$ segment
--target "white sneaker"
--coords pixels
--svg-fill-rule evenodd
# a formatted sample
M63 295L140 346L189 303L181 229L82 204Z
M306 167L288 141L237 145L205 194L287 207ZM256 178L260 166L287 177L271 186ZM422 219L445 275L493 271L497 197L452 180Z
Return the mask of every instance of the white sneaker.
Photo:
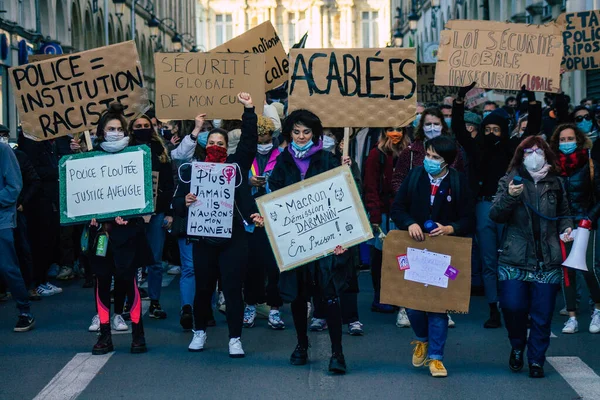
M311 302L307 302L307 319L310 319L311 318L312 310L312 304Z
M241 358L245 357L245 355L240 338L232 338L229 342L229 356L232 358Z
M566 306L560 310L559 313L562 316L568 316L569 314L567 310Z
M179 266L172 266L167 272L167 274L172 275L181 275L181 267Z
M218 311L224 314L226 313L226 301L223 292L219 292L217 303L217 305Z
M113 316L112 323L112 329L116 331L127 331L129 328L120 314L116 314Z
M407 315L405 308L400 308L400 309L397 316L396 326L400 328L407 328L411 326L410 321Z
M255 306L247 305L245 308L243 322L243 327L247 328L251 328L253 327L255 323L256 313L256 308Z
M59 273L57 274L56 279L62 280L66 280L74 278L74 275L73 268L66 266L62 266L60 269Z
M47 281L46 286L49 288L55 293L53 294L58 294L63 292L63 289L52 284L48 282Z
M88 329L89 332L98 332L100 329L100 320L98 315L97 314L93 317L92 322Z
M563 329L562 328L562 333L567 334L572 334L578 332L578 322L576 318L574 317L570 317L564 325L565 325Z
M189 346L188 347L188 351L193 352L199 352L203 350L207 339L207 335L205 331L202 330L198 331L194 331L193 329L193 337L191 342Z
M42 284L38 286L36 290L39 295L45 297L51 296L55 294L56 294L54 290L49 287L45 284Z
M452 319L450 314L448 314L448 328L455 328L455 323Z
M285 329L285 324L281 318L281 314L279 310L271 310L269 314L268 323L268 324L272 329L277 330L281 330Z
M592 315L592 319L589 328L589 332L594 334L600 332L600 310L596 309L595 309Z

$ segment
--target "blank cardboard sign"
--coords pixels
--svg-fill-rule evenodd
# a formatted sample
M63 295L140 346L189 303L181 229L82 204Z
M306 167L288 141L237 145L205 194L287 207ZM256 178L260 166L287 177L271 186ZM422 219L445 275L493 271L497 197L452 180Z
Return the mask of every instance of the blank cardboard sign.
M560 66L563 54L563 46L561 28L554 23L543 25L532 25L485 21L463 20L451 20L446 23L446 30L441 31L435 80L435 85L462 87L477 81L477 87L491 89L519 90L524 84L528 90L542 92L558 92L560 88Z
M199 113L205 113L208 119L240 119L243 111L236 95L241 92L247 92L251 95L258 115L262 115L265 98L265 82L262 78L265 66L265 56L261 54L223 53L155 53L156 91L156 116L162 120L176 119L193 120Z
M576 70L600 69L600 51L598 51L598 42L597 33L600 26L600 10L591 10L565 14L560 14L556 22L564 28L563 34L564 54L562 62L562 68L567 71Z
M396 48L392 49L291 49L288 107L289 112L299 109L307 109L318 115L325 127L401 127L409 125L415 118L417 94L416 53L415 48Z
M427 236L425 242L417 242L410 237L407 231L394 230L389 232L384 241L382 271L381 303L394 305L429 312L448 313L468 313L470 300L471 274L471 251L472 239L448 236L432 237ZM398 256L407 254L407 247L422 249L426 249L433 252L451 256L451 264L458 272L454 279L450 278L448 288L444 288L415 282L404 279L406 270L400 270Z
M267 21L214 49L210 52L233 52L244 53L265 54L265 85L267 91L279 86L286 82L288 78L289 66L288 58L281 41L275 29L270 21Z
M101 114L111 102L119 101L125 106L125 117L130 118L137 114L145 111L149 106L148 95L134 41L122 43L49 59L12 68L9 73L24 134L31 139L39 141L91 130L96 124Z

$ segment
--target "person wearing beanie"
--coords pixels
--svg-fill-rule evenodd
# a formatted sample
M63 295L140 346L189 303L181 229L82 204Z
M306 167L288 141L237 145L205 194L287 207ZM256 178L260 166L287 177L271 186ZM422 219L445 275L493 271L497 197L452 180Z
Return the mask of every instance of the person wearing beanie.
M509 123L510 117L505 109L499 108L494 110L483 118L481 125L480 134L473 138L466 130L464 116L464 100L467 92L475 86L474 82L470 85L459 89L457 98L454 103L453 120L453 130L459 143L463 146L467 154L474 175L470 177L471 187L476 197L476 241L479 251L482 264L482 278L486 296L490 309L490 317L484 324L485 328L501 328L501 316L497 305L498 301L498 250L501 244L503 226L491 220L489 215L493 200L497 190L499 180L503 177L518 145L528 136L539 133L541 126L541 104L535 101L534 93L522 88L523 94L529 100L528 104L529 122L523 136L510 140Z

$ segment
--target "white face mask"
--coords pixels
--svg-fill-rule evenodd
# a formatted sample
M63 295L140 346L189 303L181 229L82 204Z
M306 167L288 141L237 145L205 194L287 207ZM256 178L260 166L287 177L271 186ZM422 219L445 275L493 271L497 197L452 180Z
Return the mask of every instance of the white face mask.
M266 155L267 154L271 151L273 147L273 143L268 143L270 144L258 144L257 147L257 152L262 155Z
M108 131L106 132L105 133L105 140L108 142L113 142L118 141L124 138L124 132Z
M124 149L129 144L129 140L130 138L128 135L127 137L123 137L122 139L115 141L107 141L100 143L100 147L105 151L111 153L115 153L120 151Z
M9 145L9 140L8 136L0 136L0 143Z
M329 136L323 136L323 149L326 151L330 151L330 152L334 150L336 142L335 143L335 139Z
M427 138L428 139L432 139L441 135L442 130L442 126L440 125L424 125L423 127L424 133Z
M222 120L220 119L216 119L212 121L213 127L216 129L220 128L222 125Z
M540 170L546 163L545 155L541 155L534 152L534 153L531 154L525 157L523 163L528 171L532 172L536 172Z

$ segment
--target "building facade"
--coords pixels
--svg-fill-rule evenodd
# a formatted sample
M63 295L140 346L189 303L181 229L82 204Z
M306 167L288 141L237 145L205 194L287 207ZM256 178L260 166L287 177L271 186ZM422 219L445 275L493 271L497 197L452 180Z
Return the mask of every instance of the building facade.
M154 98L154 70L153 55L155 51L173 51L183 44L180 50L191 49L194 44L196 28L195 8L195 0L0 0L0 38L7 49L0 59L0 123L10 128L14 136L18 123L18 116L8 76L8 69L25 62L23 53L35 54L46 42L59 44L64 53L73 53L133 39L134 38L144 73L150 92L150 98ZM160 25L152 30L149 25L150 20ZM131 12L133 3L135 12Z
M308 32L307 48L371 48L386 47L390 39L390 0L206 0L198 0L196 13L198 22L197 42L201 49L207 51L227 41L268 20L272 22L282 41L286 50L299 41L304 34Z
M419 46L419 61L430 61L432 51L438 44L440 31L448 20L457 19L502 21L510 21L518 23L541 24L550 22L564 12L571 12L600 9L600 0L440 0L436 1L426 0L391 0L391 6L393 11L391 25L395 33L397 28L403 36L402 45L406 47ZM573 102L578 104L581 99L589 96L600 100L600 70L568 72L564 74L562 84L563 91L571 97ZM410 30L409 17L415 14L418 19L416 32ZM439 7L433 8L431 3L435 3Z

